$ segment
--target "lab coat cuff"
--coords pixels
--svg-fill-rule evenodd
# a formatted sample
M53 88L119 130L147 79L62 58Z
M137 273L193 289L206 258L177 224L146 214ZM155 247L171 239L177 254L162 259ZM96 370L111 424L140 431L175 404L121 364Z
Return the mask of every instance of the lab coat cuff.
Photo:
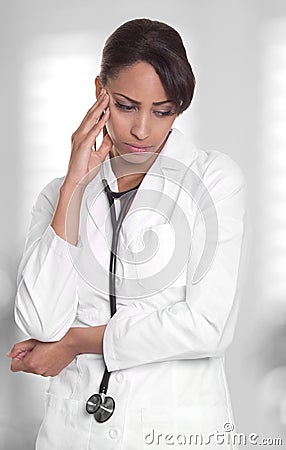
M58 255L73 260L79 256L81 252L82 247L82 243L80 237L79 237L77 246L74 245L68 242L63 239L58 235L57 235L55 231L50 224L49 224L42 236L42 241Z

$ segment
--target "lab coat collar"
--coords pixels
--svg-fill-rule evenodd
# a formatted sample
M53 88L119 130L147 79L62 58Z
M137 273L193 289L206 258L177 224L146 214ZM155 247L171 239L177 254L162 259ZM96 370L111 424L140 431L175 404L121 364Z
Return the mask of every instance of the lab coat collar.
M172 128L171 133L165 145L161 151L160 154L161 157L160 166L167 171L170 170L183 171L187 168L183 166L189 166L193 160L196 154L197 150L194 144L179 130L175 128Z
M128 212L123 221L120 233L124 240L126 246L128 247L141 230L155 225L160 224L160 214L154 214L161 211L160 204L163 200L163 196L169 195L167 190L172 189L172 196L175 189L179 190L185 173L196 155L196 147L177 128L172 128L171 132L163 148L150 168L144 177L133 200ZM106 219L106 212L109 208L107 197L103 189L102 179L106 178L110 187L113 191L118 192L118 186L116 177L112 169L111 162L108 154L100 169L100 173L95 178L88 187L94 193L99 190L96 201L97 207L96 218L93 213L92 196L87 195L87 205L94 224L104 236L108 230L111 231L110 216L108 220ZM175 182L166 183L167 179ZM103 212L99 216L99 211Z

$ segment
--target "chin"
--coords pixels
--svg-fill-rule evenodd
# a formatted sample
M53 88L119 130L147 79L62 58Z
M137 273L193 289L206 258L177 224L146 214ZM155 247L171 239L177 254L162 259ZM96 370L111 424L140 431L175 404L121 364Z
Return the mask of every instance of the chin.
M149 152L133 153L129 152L131 153L120 153L120 155L124 161L125 161L132 164L143 164L151 159L155 154L154 152Z

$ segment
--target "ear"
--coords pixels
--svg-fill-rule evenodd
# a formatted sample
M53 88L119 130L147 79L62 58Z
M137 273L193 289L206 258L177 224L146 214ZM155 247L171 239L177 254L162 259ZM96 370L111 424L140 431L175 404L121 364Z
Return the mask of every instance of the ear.
M95 79L95 92L96 98L98 98L101 90L102 88L102 87L99 76L98 75Z

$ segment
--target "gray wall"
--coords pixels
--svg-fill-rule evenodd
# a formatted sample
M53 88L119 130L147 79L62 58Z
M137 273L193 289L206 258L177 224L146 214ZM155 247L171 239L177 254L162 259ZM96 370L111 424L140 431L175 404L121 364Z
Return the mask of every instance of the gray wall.
M1 223L0 276L1 287L0 316L1 323L0 448L12 450L32 449L43 412L43 395L46 381L40 377L21 373L14 374L9 371L10 361L4 355L16 341L27 338L14 326L13 311L16 271L23 247L32 205L40 190L53 177L63 175L68 161L70 136L93 101L93 79L97 72L101 49L105 39L120 23L135 17L148 17L168 22L182 33L198 82L192 107L176 125L188 134L201 148L219 150L229 154L242 166L248 181L248 229L240 283L241 307L238 326L233 344L226 354L227 371L238 432L259 434L261 438L285 436L286 414L286 388L285 325L286 321L285 278L286 241L285 233L286 161L285 149L286 85L286 3L282 0L180 0L173 2L147 0L140 2L124 0L117 7L113 1L48 1L16 0L12 2L1 2L0 10L1 82L1 164L0 189L2 217ZM254 448L249 443L245 448Z

